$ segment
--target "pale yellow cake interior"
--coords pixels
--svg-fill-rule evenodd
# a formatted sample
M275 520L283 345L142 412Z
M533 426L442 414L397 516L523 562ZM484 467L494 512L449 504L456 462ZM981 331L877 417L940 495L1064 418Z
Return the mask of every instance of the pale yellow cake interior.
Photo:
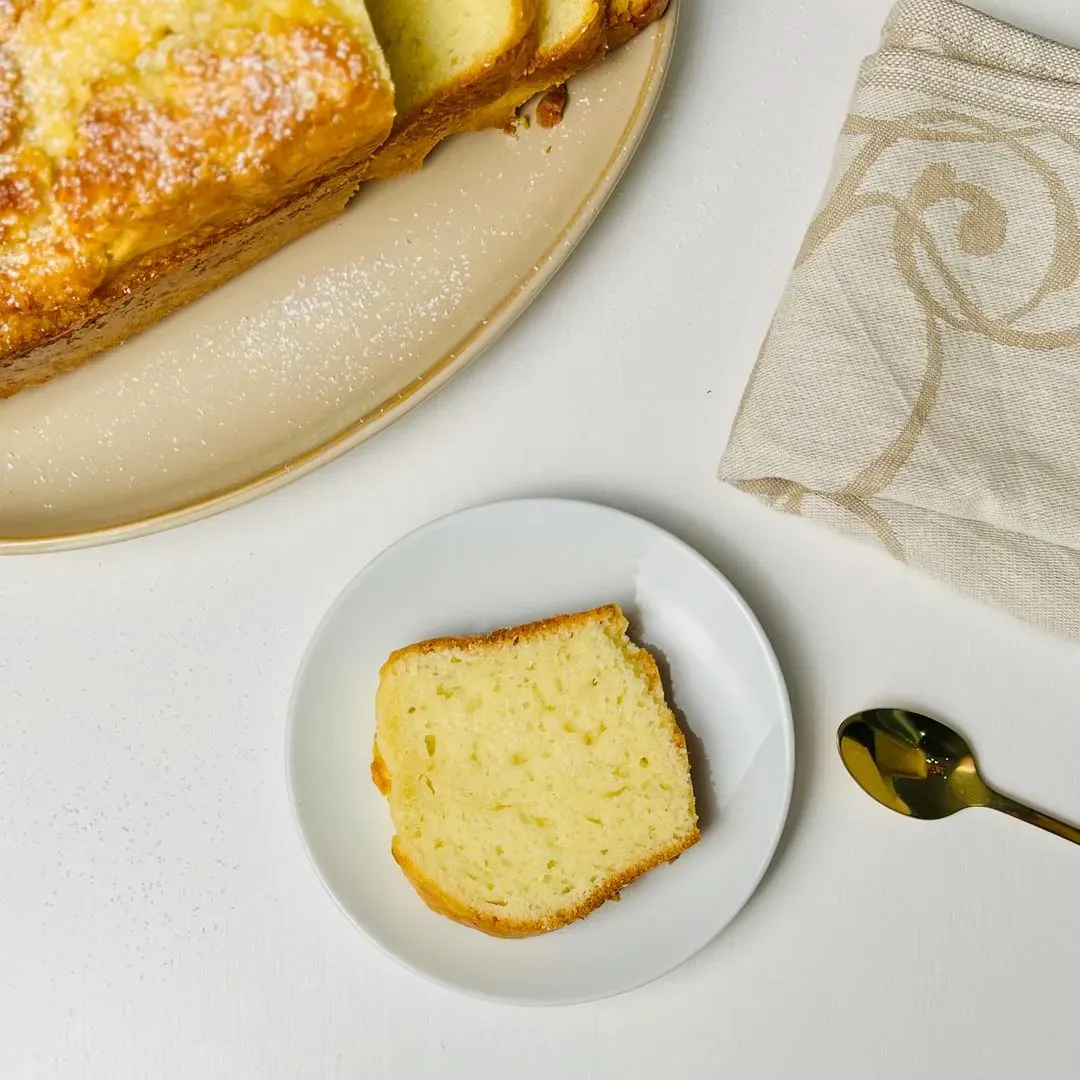
M387 57L397 89L397 107L399 115L405 115L466 75L477 75L476 67L486 60L494 60L520 38L516 4L501 0L368 0L367 5L379 40Z
M540 11L540 43L537 52L541 62L553 53L572 44L577 37L584 33L598 15L598 0L543 0Z

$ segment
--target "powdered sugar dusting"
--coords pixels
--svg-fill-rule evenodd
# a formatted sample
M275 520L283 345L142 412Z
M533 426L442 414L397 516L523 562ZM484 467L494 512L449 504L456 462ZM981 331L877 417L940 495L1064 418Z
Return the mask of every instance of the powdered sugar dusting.
M381 76L367 25L355 26L309 0L205 0L195 5L174 0L131 0L124 4L87 0L58 0L0 18L0 265L5 316L0 322L0 353L13 355L86 319L85 305L115 275L142 255L185 239L202 227L244 220L254 208L267 207L377 141L389 124L390 89Z

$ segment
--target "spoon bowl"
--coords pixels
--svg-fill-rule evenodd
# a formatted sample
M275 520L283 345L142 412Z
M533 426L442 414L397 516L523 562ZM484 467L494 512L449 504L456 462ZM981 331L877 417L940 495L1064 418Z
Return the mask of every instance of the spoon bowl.
M907 816L931 821L948 817L965 808L978 807L995 809L1080 844L1080 830L1002 795L986 784L979 773L972 749L959 733L937 720L905 709L882 709L865 710L846 719L838 731L838 749L846 768L858 785L882 805Z
M849 772L859 785L880 803L905 815L923 819L941 819L973 805L989 806L991 793L979 776L973 753L963 737L949 727L921 714L898 709L875 709L854 715L844 722L838 734L840 754Z

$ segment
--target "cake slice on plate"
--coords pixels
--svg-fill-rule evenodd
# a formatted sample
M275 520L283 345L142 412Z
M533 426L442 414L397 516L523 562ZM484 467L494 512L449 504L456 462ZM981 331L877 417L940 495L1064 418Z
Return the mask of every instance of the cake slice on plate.
M590 913L640 875L678 856L698 840L699 832L685 739L665 698L655 660L629 640L627 619L616 605L476 637L436 640L395 651L383 668L377 695L373 779L388 800L394 827L392 854L421 897L438 913L497 936L518 937L554 930Z

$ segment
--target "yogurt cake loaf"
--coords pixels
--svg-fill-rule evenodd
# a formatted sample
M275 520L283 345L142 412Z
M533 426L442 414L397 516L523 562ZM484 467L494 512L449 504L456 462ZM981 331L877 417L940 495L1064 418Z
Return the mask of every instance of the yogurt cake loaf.
M668 0L366 0L248 0L7 0L0 16L0 399L43 381L118 343L340 213L362 180L416 169L439 140L454 132L506 123L529 96L561 82L661 14Z
M143 328L339 212L354 191L362 165L389 134L395 113L391 77L362 0L338 0L331 6L311 0L15 0L0 7L0 398L47 379Z

